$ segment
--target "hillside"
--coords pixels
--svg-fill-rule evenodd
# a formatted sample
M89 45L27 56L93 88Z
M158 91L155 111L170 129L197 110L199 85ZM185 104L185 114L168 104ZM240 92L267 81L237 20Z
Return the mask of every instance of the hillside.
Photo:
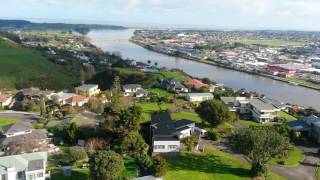
M30 86L37 86L42 88L55 89L59 89L66 88L70 87L70 84L76 82L77 78L68 73L67 69L60 65L55 64L47 60L41 53L31 49L23 48L18 45L8 41L0 38L0 88L24 88Z

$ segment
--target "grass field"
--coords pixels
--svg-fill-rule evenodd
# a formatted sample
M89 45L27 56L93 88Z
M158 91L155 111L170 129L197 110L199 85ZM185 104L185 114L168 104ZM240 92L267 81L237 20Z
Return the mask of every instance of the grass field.
M287 40L269 39L242 39L238 40L234 40L233 42L237 42L249 45L257 45L270 46L277 47L282 46L286 46L303 45L304 43L305 42L291 41Z
M306 81L306 80L294 78L287 77L286 79L285 77L286 80L292 82L307 86L312 87L318 89L320 89L320 84L318 84Z
M55 172L51 173L51 179L54 180L87 180L89 179L90 171L87 169L73 169L72 172L71 176L64 176L62 172L62 171Z
M56 80L62 83L67 83L76 82L77 78L67 75L68 73L67 69L62 66L53 63L49 61L38 52L30 49L22 48L5 40L0 39L0 88L14 88L16 83L25 79L26 78L44 76L46 76Z
M137 164L136 163L134 158L127 156L129 157L125 157L124 160L125 169L122 173L122 177L133 178L138 176Z
M149 87L148 92L156 94L159 96L164 97L162 96L173 95L173 93L170 93L163 89L159 88L150 88Z
M240 122L243 126L247 127L252 126L272 126L269 124L265 124L259 123L251 119L241 119Z
M279 111L278 114L279 117L283 118L287 121L293 121L298 119L293 116L283 111Z
M157 103L136 103L137 106L141 107L143 112L144 120L143 122L147 122L151 120L151 114L160 110L160 108ZM167 110L173 108L173 104L161 104L161 109L163 110Z
M293 149L290 153L289 156L285 161L284 165L282 165L280 166L291 167L298 165L301 161L302 162L304 158L304 156L301 150L294 146L293 145ZM280 165L278 162L281 160L279 159L273 158L275 159L270 160L269 163L270 164L276 165Z
M236 180L247 180L251 179L250 174L249 176L250 166L248 163L240 161L229 154L213 149L207 149L205 153L201 153L185 154L183 153L179 156L171 157L167 159L169 166L169 170L163 179L170 180L192 180L196 179L209 180L221 179ZM275 180L279 180L283 179L283 178L273 173L270 173L270 179Z
M181 112L173 113L171 115L172 119L176 120L185 119L191 120L197 123L201 123L202 121L202 120L199 116L198 114L190 112L183 111L179 111Z
M8 125L14 124L20 121L20 120L12 118L8 118L0 117L0 127L2 127Z

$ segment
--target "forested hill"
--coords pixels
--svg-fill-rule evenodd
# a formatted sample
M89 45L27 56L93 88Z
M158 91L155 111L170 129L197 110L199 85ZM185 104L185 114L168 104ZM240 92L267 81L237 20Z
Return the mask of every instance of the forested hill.
M0 29L35 29L39 30L46 29L52 29L69 30L73 30L82 32L83 31L85 32L91 29L109 29L118 30L125 29L125 27L121 26L109 25L89 24L77 24L57 23L34 23L29 21L21 20L1 20L0 18Z

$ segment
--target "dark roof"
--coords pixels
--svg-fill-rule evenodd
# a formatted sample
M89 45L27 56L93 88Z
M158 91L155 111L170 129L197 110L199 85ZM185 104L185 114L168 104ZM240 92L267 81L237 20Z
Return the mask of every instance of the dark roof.
M291 121L286 124L289 126L290 130L291 129L295 131L306 131L310 129L310 126L301 120L293 120L295 121Z
M32 124L28 122L20 122L22 123L18 123L11 125L5 126L3 129L3 134L6 134L20 132L25 131L33 129Z
M32 160L28 162L28 171L31 171L40 170L44 169L43 164L44 166L43 160Z
M169 112L164 112L160 113L154 114L152 116L152 120L151 124L153 128L153 134L156 135L168 135L168 136L172 135L179 129L186 127L186 126L194 124L194 122L190 120L184 119L176 121L174 121L172 120Z
M125 89L132 89L141 88L143 87L139 84L127 84L122 86L124 90Z

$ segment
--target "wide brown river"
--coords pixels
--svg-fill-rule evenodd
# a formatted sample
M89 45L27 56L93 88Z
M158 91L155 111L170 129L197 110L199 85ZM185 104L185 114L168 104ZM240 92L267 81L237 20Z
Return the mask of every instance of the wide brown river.
M105 51L114 52L120 52L123 57L132 59L143 62L150 60L154 63L157 62L159 67L178 68L195 77L204 78L202 77L207 77L214 81L236 89L244 88L251 91L255 91L266 95L271 98L276 99L283 102L287 102L301 105L307 107L311 106L319 110L320 110L320 91L310 89L293 85L267 78L227 69L192 61L186 59L173 57L150 51L128 41L133 35L134 29L128 29L126 30L94 30L89 33L88 36L93 44Z

